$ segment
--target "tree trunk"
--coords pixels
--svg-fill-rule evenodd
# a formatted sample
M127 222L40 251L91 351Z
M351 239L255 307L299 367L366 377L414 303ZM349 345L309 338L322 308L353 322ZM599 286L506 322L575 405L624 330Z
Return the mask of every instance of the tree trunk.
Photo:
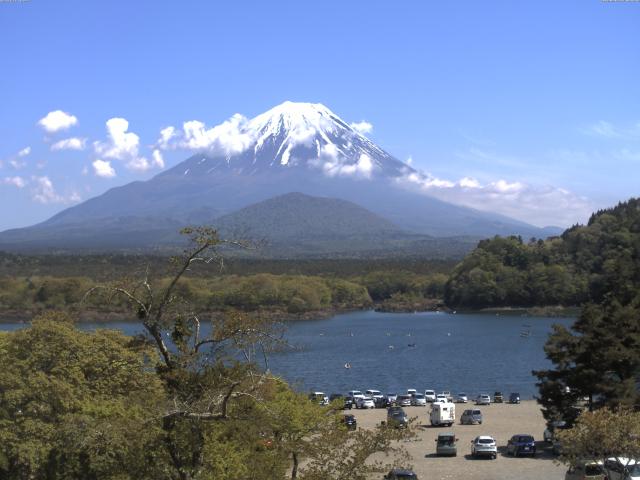
M296 452L292 452L292 457L293 465L291 475L291 480L296 480L297 478L298 464L298 457Z

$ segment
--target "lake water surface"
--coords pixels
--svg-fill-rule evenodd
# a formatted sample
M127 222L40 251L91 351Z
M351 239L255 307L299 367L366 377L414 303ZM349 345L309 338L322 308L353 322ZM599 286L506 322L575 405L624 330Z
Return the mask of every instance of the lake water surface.
M455 393L463 391L471 396L500 390L507 394L513 391L519 392L523 398L532 398L537 392L531 370L547 368L550 364L544 356L543 346L554 322L570 326L574 319L485 314L449 314L433 312L403 314L367 311L336 315L328 319L293 322L288 325L286 339L294 348L284 352L270 354L269 368L303 391L319 390L329 393L345 393L349 390L374 388L388 392L402 392L409 388L443 390L449 390ZM141 333L143 329L138 322L115 322L107 324L81 324L82 329L115 328L129 334ZM21 328L24 324L0 324L2 330ZM525 329L532 333L527 338L519 335ZM348 362L352 368L344 368Z

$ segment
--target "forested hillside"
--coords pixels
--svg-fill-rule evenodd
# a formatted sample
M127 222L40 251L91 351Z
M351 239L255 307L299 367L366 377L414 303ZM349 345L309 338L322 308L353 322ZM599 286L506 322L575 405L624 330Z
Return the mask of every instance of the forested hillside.
M335 275L303 275L259 273L248 275L224 274L184 277L177 289L183 299L202 312L217 312L234 309L298 315L303 314L370 308L375 305L386 310L413 310L441 302L447 275L436 272L420 274L403 270L387 270L347 276L341 278ZM31 276L0 276L0 313L8 318L29 318L34 314L53 309L77 312L81 319L96 319L108 320L111 313L118 317L129 311L129 306L124 299L93 297L85 298L85 293L97 285L114 285L113 280L96 280L86 276L67 276L35 275ZM153 283L159 287L167 286L168 277L161 277Z
M558 305L568 306L579 305L586 301L601 302L605 294L615 294L616 298L630 299L635 295L640 284L640 199L632 199L613 208L595 212L585 226L575 226L567 230L559 237L525 242L519 237L496 238L485 240L455 268L445 288L445 301L451 308L520 307Z

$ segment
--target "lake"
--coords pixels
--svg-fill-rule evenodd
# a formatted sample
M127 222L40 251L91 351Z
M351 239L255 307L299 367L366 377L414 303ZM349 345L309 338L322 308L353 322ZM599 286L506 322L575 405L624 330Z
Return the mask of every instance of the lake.
M474 397L479 393L490 393L499 390L506 394L513 391L520 393L523 399L533 398L537 392L531 370L547 368L550 364L545 358L543 347L554 322L569 326L574 319L485 314L450 314L434 312L414 313L385 313L365 311L337 315L328 319L292 322L288 326L285 339L295 348L269 356L270 371L283 377L302 391L319 390L328 393L344 393L353 389L378 389L387 392L404 392L407 388L443 390L449 390L453 393L464 392ZM107 324L86 323L79 327L84 329L115 328L130 334L142 332L141 324L134 322L115 322ZM0 325L2 330L21 328L25 324L8 323ZM520 335L523 330L529 330L530 334L527 338Z

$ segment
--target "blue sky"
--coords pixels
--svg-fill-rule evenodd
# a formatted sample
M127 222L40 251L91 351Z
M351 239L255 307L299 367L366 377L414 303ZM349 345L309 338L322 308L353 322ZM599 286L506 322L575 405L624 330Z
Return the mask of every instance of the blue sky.
M148 179L161 169L152 153L162 128L195 119L214 126L238 112L250 118L286 100L323 103L348 122L366 121L374 125L369 137L401 160L412 159L412 165L446 184L470 178L483 188L436 189L430 193L451 201L500 211L540 225L584 222L591 209L612 205L638 193L640 174L640 2L566 1L346 2L254 1L212 2L110 1L106 2L29 0L0 3L0 229L31 225L69 206L127 182ZM187 151L162 151L164 165L171 166L189 156ZM128 121L110 124L124 144L108 140L106 122L115 117ZM109 165L94 163L111 153ZM45 117L58 109L69 116ZM131 131L137 134L139 146L132 145ZM119 161L135 148L127 163ZM131 164L134 157L148 162Z

